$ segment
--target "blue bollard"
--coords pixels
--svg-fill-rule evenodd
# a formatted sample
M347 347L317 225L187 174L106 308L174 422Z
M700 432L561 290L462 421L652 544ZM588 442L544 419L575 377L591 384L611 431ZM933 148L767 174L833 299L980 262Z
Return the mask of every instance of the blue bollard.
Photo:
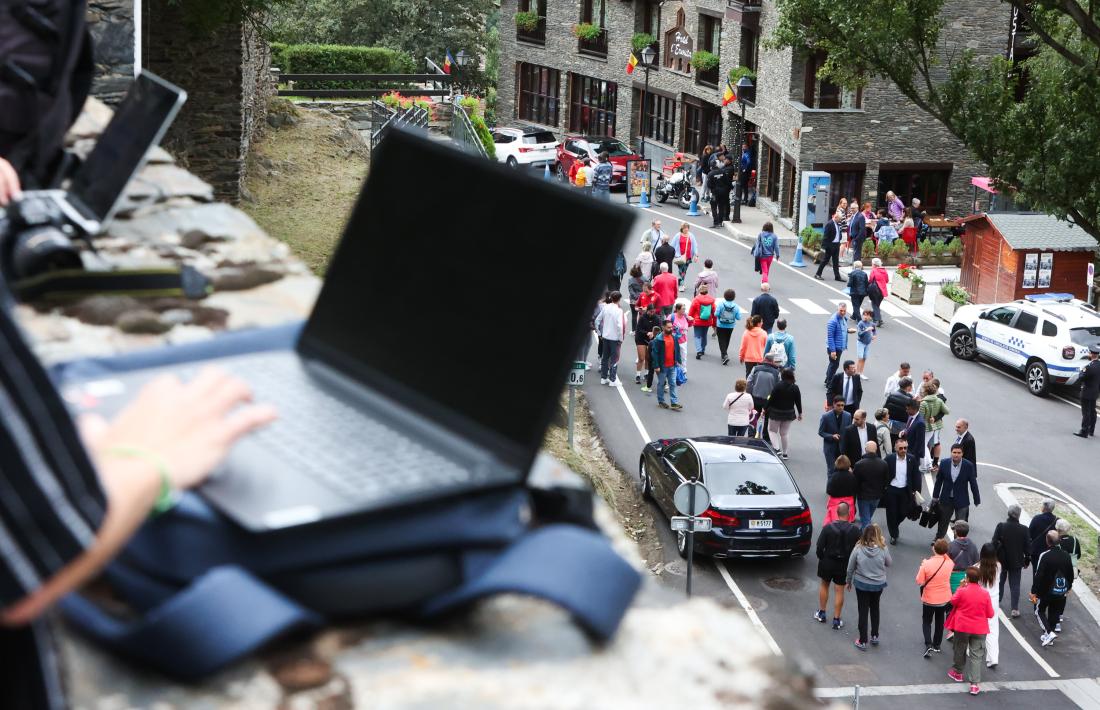
M804 268L806 265L803 260L803 248L801 238L799 238L797 244L794 258L789 265L793 267Z
M687 216L702 216L702 213L698 209L698 196L696 192L693 192L693 196L688 209Z
M544 172L543 179L547 181L552 180L552 176L548 162L544 167Z
M638 205L638 207L643 208L650 208L651 204L648 197L648 191L644 191L641 194Z

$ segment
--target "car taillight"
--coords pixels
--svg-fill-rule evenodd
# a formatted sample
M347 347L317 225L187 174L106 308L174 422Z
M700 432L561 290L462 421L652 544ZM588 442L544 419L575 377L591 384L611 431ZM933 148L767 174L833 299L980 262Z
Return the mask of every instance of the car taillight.
M806 525L812 525L811 511L808 509L796 515L784 519L781 524L782 528L795 527Z
M1063 359L1070 360L1074 359L1076 354L1076 348L1073 346L1065 346L1062 350L1062 355Z
M712 509L707 509L701 516L709 518L713 521L713 526L718 527L735 527L739 526L739 519L734 516L729 516Z
M536 149L535 148L525 147L519 147L518 152L521 153L527 153L532 151Z

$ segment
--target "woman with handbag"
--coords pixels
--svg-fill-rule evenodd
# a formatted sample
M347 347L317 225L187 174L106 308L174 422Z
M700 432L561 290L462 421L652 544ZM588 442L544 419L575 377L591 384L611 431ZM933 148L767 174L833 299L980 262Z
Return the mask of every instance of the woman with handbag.
M835 461L833 474L828 480L826 492L828 497L826 515L822 525L826 525L838 519L837 508L842 503L846 503L853 514L849 521L858 524L858 519L855 513L857 509L855 499L858 486L854 475L851 469L851 463L849 457L842 454Z
M880 615L879 611L881 595L887 585L886 570L892 562L890 553L878 524L872 523L864 529L849 559L845 584L850 592L855 587L857 598L859 636L854 643L855 647L866 652L868 640L873 647L879 644L878 636ZM868 616L870 621L870 636L868 636Z
M999 581L1001 566L997 558L997 553L993 543L986 543L981 547L979 562L977 566L979 575L978 584L989 593L994 610L998 609L1000 602L1000 588ZM993 668L997 666L999 661L999 620L995 614L989 621L989 630L986 640L986 668Z
M795 372L792 368L784 368L780 375L780 381L771 392L765 405L763 414L768 423L769 438L774 448L778 437L778 455L784 459L789 459L789 429L793 421L802 419L802 403L800 389L796 383Z
M679 291L683 292L686 274L691 263L698 261L698 247L695 235L690 232L690 224L686 222L681 224L679 234L672 240L675 251L673 262L678 268L678 277Z
M940 653L944 627L945 615L951 598L950 579L953 563L947 554L948 542L942 538L935 541L932 546L932 556L922 561L917 573L915 582L919 585L922 604L922 626L926 650L923 654L924 658L930 658L933 653Z

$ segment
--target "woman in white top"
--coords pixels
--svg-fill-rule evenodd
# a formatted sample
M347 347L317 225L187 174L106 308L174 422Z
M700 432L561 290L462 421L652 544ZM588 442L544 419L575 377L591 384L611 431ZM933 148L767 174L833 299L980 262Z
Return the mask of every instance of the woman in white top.
M747 379L738 379L735 384L734 391L726 396L723 406L728 410L727 423L729 436L748 436L751 429L750 423L754 410L754 404L752 396L747 393Z
M998 582L1000 578L1001 565L998 561L996 551L992 543L986 543L981 547L979 562L977 566L979 573L979 585L989 593L994 610L999 609L1000 595L1000 586ZM987 667L992 668L998 665L999 659L999 620L996 614L989 621L989 632L985 640L986 658Z

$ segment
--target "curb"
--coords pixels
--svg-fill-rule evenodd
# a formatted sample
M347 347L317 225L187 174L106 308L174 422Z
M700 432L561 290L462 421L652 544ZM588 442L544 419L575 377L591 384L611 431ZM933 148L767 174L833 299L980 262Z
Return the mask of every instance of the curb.
M998 483L994 487L996 493L1007 506L1020 504L1011 491L1012 488L1017 488L1053 498L1058 499L1060 503L1070 509L1093 527L1096 532L1100 533L1100 530L1088 515L1071 504L1046 491L1028 486L1002 483ZM1100 601L1086 583L1082 582L1073 587L1072 591L1078 598L1096 623L1100 626ZM1031 516L1022 510L1020 521L1022 525L1030 522Z

